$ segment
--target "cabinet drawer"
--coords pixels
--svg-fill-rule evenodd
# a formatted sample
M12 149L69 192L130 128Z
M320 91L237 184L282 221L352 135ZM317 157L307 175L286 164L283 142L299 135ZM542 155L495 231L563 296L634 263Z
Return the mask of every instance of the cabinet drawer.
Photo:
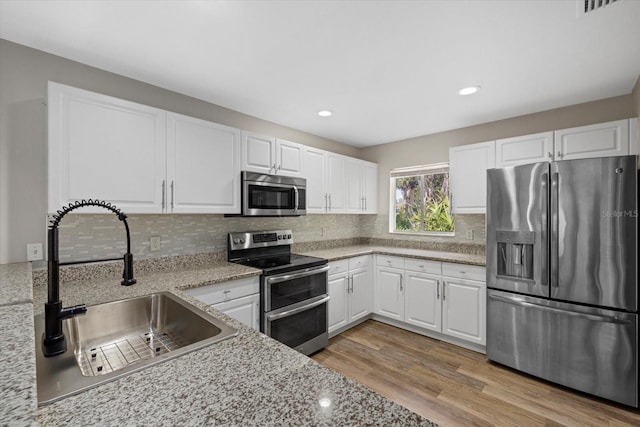
M254 294L259 293L259 277L254 277L241 279L210 285L187 290L186 293L206 304L211 305L230 300Z
M404 258L400 257L392 256L381 255L377 255L377 262L376 260L378 266L382 266L400 269L404 269Z
M486 271L485 267L468 265L462 264L446 263L442 263L442 275L452 277L472 280L486 282Z
M342 273L347 272L349 268L349 261L348 259L345 259L341 260L333 261L329 263L330 269L328 273L329 276Z
M370 263L370 255L363 255L365 256L360 256L348 259L349 270L354 270L352 269L367 267Z
M409 258L405 258L405 270L411 271L427 273L439 275L441 274L441 262L437 261L426 260Z

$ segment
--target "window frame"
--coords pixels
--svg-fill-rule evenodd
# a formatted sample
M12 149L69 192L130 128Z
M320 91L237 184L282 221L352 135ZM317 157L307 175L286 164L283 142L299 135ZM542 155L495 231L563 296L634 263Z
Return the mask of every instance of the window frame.
M395 180L399 178L415 176L421 176L421 181L420 185L421 193L421 224L424 229L425 223L424 175L442 173L446 172L450 176L450 164L448 163L441 163L400 168L395 168L390 170L389 185L390 185L389 210L389 233L396 234L428 236L451 237L455 236L455 216L454 219L454 231L438 231L424 230L418 231L400 230L396 230L396 184ZM452 209L450 191L448 196L449 202L450 213L453 217Z

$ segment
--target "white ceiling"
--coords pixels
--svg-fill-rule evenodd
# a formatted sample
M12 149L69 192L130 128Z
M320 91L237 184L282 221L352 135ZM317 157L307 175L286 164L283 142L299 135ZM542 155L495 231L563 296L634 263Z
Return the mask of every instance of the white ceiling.
M241 112L355 146L374 145L563 106L630 93L640 73L640 0L622 0L587 15L579 15L577 0L481 1L16 1L0 0L0 37L191 96ZM471 84L483 86L477 95L462 97L456 91ZM321 108L334 111L330 119L316 116Z

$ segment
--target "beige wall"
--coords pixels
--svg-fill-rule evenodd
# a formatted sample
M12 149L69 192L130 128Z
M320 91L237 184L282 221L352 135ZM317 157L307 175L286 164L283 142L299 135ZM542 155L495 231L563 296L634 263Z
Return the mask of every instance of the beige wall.
M216 122L268 135L275 136L354 157L360 157L360 149L262 120L193 98L167 90L0 39L0 263L18 262L26 260L26 243L45 242L46 218L47 171L46 146L46 122L47 114L46 101L47 81L49 80Z
M449 147L510 137L622 119L634 116L634 102L631 94L536 113L488 123L375 146L363 149L363 158L379 164L379 196L378 211L380 215L389 215L389 171L394 168L449 161L448 151ZM640 95L634 92L636 109L640 110L637 104ZM637 83L635 92L640 92Z

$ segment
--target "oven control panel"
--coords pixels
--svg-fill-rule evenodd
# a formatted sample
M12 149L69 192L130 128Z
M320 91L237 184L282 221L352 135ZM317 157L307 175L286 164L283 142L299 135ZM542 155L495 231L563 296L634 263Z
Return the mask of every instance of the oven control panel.
M272 231L235 232L233 232L228 234L229 249L234 250L264 247L282 245L290 245L293 243L292 232L291 230L276 230Z

